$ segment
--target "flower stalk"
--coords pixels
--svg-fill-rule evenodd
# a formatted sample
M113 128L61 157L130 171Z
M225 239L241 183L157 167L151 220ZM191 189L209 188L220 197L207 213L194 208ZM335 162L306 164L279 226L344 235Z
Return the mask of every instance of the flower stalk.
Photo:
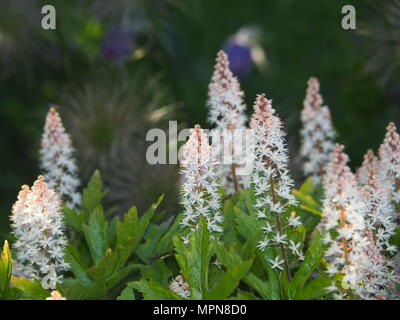
M264 239L259 243L258 247L262 250L267 248L276 246L280 248L280 254L273 260L268 261L272 266L272 268L284 271L288 279L291 280L290 267L291 262L288 253L293 257L300 259L304 258L300 248L301 243L296 243L290 239L290 230L301 225L299 218L290 214L290 206L298 204L291 192L293 182L289 175L287 167L288 163L288 156L284 138L285 134L282 129L283 125L279 117L275 115L275 111L272 107L271 102L263 95L258 95L255 102L254 107L255 112L252 116L250 124L254 132L254 143L255 151L254 170L252 176L252 186L256 199L255 208L256 206L258 218L265 220L264 233Z
M208 143L208 139L206 135L198 124L191 131L191 135L186 143L182 148L181 173L183 177L183 183L181 195L181 203L184 208L184 218L182 222L182 227L186 227L190 230L183 239L186 245L189 243L189 237L198 226L200 216L204 217L206 221L208 229L215 238L223 231L221 226L222 220L222 216L220 210L220 194L218 193L219 179L216 167L218 163L216 160L214 148Z

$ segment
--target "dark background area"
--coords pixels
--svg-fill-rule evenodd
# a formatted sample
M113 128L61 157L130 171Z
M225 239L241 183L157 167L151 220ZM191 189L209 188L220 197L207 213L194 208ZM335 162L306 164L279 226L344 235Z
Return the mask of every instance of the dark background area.
M40 172L38 153L45 114L52 103L60 105L60 113L76 147L81 179L84 185L95 168L100 168L108 190L107 207L110 214L120 213L135 203L142 211L162 193L166 194L165 208L172 214L178 211L177 171L175 166L150 167L145 160L145 134L150 127L166 128L169 120L178 120L181 129L199 123L205 127L207 86L212 74L215 55L219 49L226 48L245 93L250 115L255 94L265 92L285 122L292 159L293 173L298 181L302 180L298 155L300 116L308 77L315 76L319 78L325 103L331 108L334 125L338 133L337 141L344 144L355 168L368 148L378 148L389 120L399 124L400 1L341 1L256 0L246 1L224 0L170 0L64 1L0 0L0 174L0 239L7 232L10 209L22 184L31 184ZM51 4L56 7L57 30L42 30L41 25L41 6ZM357 15L357 30L343 30L341 8L347 4L355 5ZM237 45L235 37L247 30L253 36L247 44Z

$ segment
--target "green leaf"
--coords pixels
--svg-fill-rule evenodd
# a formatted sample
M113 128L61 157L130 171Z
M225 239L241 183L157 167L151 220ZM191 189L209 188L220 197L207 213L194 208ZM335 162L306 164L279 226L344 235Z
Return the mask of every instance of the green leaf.
M321 216L320 215L315 213L311 213L310 210L304 210L301 204L296 210L301 219L303 225L306 229L307 232L312 232L317 225L320 221L321 220Z
M105 194L102 184L100 173L97 169L93 174L87 186L83 191L82 206L82 211L85 216L89 215L101 202Z
M165 244L161 246L161 239L169 232L173 229L174 231L177 230L175 225L170 226L172 218L164 222L159 225L153 223L149 225L144 235L145 243L139 246L136 251L138 255L144 262L149 263L149 260L160 255L164 252L163 250L167 250L172 248L172 235L170 238L168 249L165 248Z
M173 276L172 272L171 271L166 265L163 260L159 260L154 263L141 269L141 275L143 279L152 280L157 283L161 285L166 286L169 284L169 278Z
M254 216L251 216L247 214L240 209L236 207L234 209L236 220L237 228L240 234L246 239L251 238L254 233L255 230L261 230L264 225L264 224L261 220Z
M263 299L268 300L275 299L273 295L271 295L272 291L271 284L268 282L262 280L253 273L249 272L243 279L243 283L244 282L259 293ZM228 268L234 267L234 266L243 262L239 254L236 253L231 250L229 251L222 246L216 246L216 252L218 260ZM280 297L276 298L279 299Z
M115 245L116 231L116 227L118 220L119 222L119 218L120 217L116 216L109 221L108 232L108 243L110 247L114 246Z
M252 236L249 238L247 240L242 247L240 251L241 256L243 260L252 259L253 259L256 254L257 247L258 241L262 233L262 229L258 231L254 232Z
M303 183L299 189L299 192L305 195L312 195L315 191L315 189L313 185L312 178L310 177L308 177L304 183Z
M156 203L152 204L152 205L145 214L141 217L140 222L140 226L143 234L145 230L150 222L154 214L156 209L158 208L164 197L164 195L161 195L157 201Z
M116 260L117 260L116 256L111 249L112 248L108 248L105 254L99 262L94 266L87 270L87 273L89 276L97 281L106 281L111 275L114 272L116 264Z
M301 204L300 205L301 208L310 212L320 217L322 216L322 213L321 208L317 201L310 195L306 194L304 194L296 190L292 190L293 195L299 200Z
M182 240L176 237L174 239L175 249L177 253L175 256L184 276L190 287L191 294L191 298L195 300L200 300L204 298L204 294L208 291L208 276L210 259L215 249L215 241L210 240L210 235L205 223L204 219L201 219L198 227L191 236L188 247L186 247Z
M111 288L118 284L119 283L124 279L134 270L139 270L144 267L142 264L130 264L125 267L121 269L114 270L114 271L109 277L106 282L106 284L107 288Z
M256 198L253 189L248 189L250 190L245 190L241 193L243 193L245 197L245 201L246 207L248 211L251 216L257 218L257 209L256 211L255 206Z
M128 287L134 288L135 289L142 293L145 300L182 300L184 299L166 287L162 286L151 280L141 280L137 281L128 283Z
M122 266L128 259L134 250L139 244L150 221L163 198L163 196L161 196L156 203L152 205L148 211L138 221L138 215L135 207L131 208L128 213L124 216L124 220L122 222L118 221L116 227L116 254L118 257L117 263L118 267Z
M35 300L43 300L50 296L48 291L44 289L43 288L38 280L31 281L25 278L23 278L11 277L11 284L13 288L19 289L22 293L22 299Z
M239 194L239 198L235 205L235 207L248 214L253 217L257 217L257 211L254 206L255 202L255 198L254 191L251 189L247 189L249 190L244 190Z
M181 222L183 217L182 215L178 215L172 225L167 231L161 238L158 242L156 247L154 253L157 256L163 255L173 250L173 237L180 233L181 227Z
M238 290L238 292L236 296L230 299L235 300L261 300L258 298L254 295L249 292L244 291L240 290Z
M225 272L223 277L219 284L209 293L207 294L206 299L213 300L225 299L229 297L229 296L236 288L239 285L240 281L250 268L252 264L253 260L252 259L246 261L231 268L230 268Z
M319 298L327 294L327 290L325 289L331 284L332 280L328 278L324 278L320 277L313 280L297 293L295 297L295 300L310 300Z
M88 245L90 250L91 256L96 265L102 258L108 246L108 224L104 217L103 210L101 206L97 206L90 214L88 224L83 224L83 232Z
M116 285L128 275L132 270L144 268L142 264L131 264L124 268L117 267L117 257L109 247L106 252L106 253L102 260L95 266L87 270L87 274L91 276L94 279L99 282L105 283L105 287L108 289Z
M228 268L230 268L234 266L243 262L242 258L241 257L238 253L234 252L233 247L229 250L224 247L224 246L220 245L216 246L215 250L217 257L218 261L219 261Z
M133 292L132 288L128 287L126 287L117 298L117 300L135 300L135 296Z
M397 246L398 247L400 247L400 226L396 227L395 231L391 238L390 239L390 243Z
M64 218L65 224L71 227L77 231L82 231L82 225L84 221L84 216L80 214L75 210L64 206L63 208Z
M71 284L67 286L64 286L63 291L63 296L70 300L85 300L104 299L106 292L106 284L103 282L93 281L91 285L89 286L78 283Z
M218 285L222 279L224 274L224 271L219 262L218 263L212 262L211 262L209 266L208 279L208 291L212 291Z
M118 257L118 263L121 267L125 263L140 240L141 236L139 228L139 221L136 207L132 207L125 215L122 221L117 221L116 226L116 241L115 250Z
M299 207L304 210L311 213L320 218L322 217L322 212L321 210L317 210L310 207L306 205L302 204L300 204Z
M70 245L66 247L65 252L65 260L70 264L71 268L71 270L74 275L82 284L86 285L90 285L91 281L87 274L85 270L86 268L83 262L79 259L79 254L76 248Z
M222 237L224 243L231 244L235 242L240 243L237 233L236 229L235 216L234 207L235 203L232 199L228 199L224 204L223 215L223 225L224 233Z
M269 247L264 249L263 251L257 250L257 255L263 267L267 274L270 291L269 294L272 300L277 300L281 299L281 288L279 279L278 274L275 270L273 270L268 260L274 260L277 255L276 251L279 249Z
M310 277L313 272L324 256L326 246L323 241L321 234L316 230L315 230L309 247L306 252L304 260L299 269L294 276L289 286L289 293L288 291L289 298L293 298L304 286L306 282Z

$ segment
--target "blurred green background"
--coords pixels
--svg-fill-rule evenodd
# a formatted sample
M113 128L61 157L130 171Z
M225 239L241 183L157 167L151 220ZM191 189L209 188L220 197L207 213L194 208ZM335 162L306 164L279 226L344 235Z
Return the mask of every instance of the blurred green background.
M359 165L367 148L377 148L382 140L388 120L399 124L400 1L371 1L329 0L309 1L287 0L135 0L60 1L0 0L0 146L2 153L0 159L0 239L7 232L10 209L22 184L31 184L40 172L38 168L38 153L44 118L50 104L58 104L67 130L72 134L79 161L81 179L84 184L95 168L100 168L108 190L107 207L110 214L120 213L135 203L143 210L162 193L166 193L165 209L174 214L178 211L177 171L174 165L151 167L145 161L145 135L148 129L155 127L167 128L168 120L178 120L181 129L199 123L205 126L207 89L217 51L222 48L226 49L235 72L240 78L250 113L255 95L264 92L274 101L274 105L285 122L292 159L293 175L301 182L298 133L300 126L299 117L308 77L319 77L325 103L330 106L339 142L344 144L354 167ZM41 6L51 4L56 7L57 30L42 30L41 25ZM347 4L355 5L357 15L357 30L341 29L341 8Z

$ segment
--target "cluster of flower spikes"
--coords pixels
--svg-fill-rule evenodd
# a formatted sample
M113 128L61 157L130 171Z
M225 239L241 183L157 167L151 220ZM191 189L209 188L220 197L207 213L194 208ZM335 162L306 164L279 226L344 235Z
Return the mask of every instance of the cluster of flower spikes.
M80 204L81 200L80 194L77 190L80 184L77 174L78 169L73 155L75 151L72 145L71 138L66 132L58 112L55 107L51 107L46 117L44 132L42 136L40 155L41 155L41 161L40 165L47 182L50 188L54 188L58 193L65 204L71 208L78 208Z
M223 231L221 225L223 218L220 211L221 205L220 194L218 193L219 183L219 179L217 171L218 162L216 161L215 150L209 143L206 135L198 124L191 130L191 135L186 143L182 148L181 159L180 164L183 177L183 183L181 191L181 203L184 208L184 217L182 221L182 227L189 227L189 232L182 238L187 246L191 233L198 227L199 219L202 215L206 222L208 230L210 231L213 238L218 238L217 235Z
M379 179L389 187L391 191L392 199L396 206L396 210L399 215L400 213L400 137L393 122L391 122L387 127L385 136L384 140L379 149Z
M287 168L288 164L288 153L285 141L285 134L281 120L275 113L270 101L263 95L257 95L254 107L254 113L251 119L250 125L254 132L255 155L253 172L252 177L252 185L256 198L255 207L258 213L258 217L266 221L263 229L266 237L259 244L259 248L263 250L268 247L276 247L278 252L274 260L269 261L274 269L285 270L287 276L290 280L289 263L304 258L301 248L301 244L297 243L290 239L289 231L301 225L300 218L290 211L290 205L295 205L297 201L291 193L293 182L290 176Z
M300 153L305 160L303 169L306 176L311 176L314 184L316 185L320 183L324 174L326 169L326 165L329 161L329 157L334 147L333 141L335 134L332 124L330 111L328 106L322 106L323 100L320 91L320 85L317 79L313 77L308 80L308 86L305 99L303 103L304 107L301 113L302 128L300 132L302 143Z
M337 144L332 152L331 159L327 167L327 171L323 181L325 196L323 207L323 217L318 227L324 234L324 239L329 245L326 254L326 259L329 264L327 268L328 273L332 276L339 274L344 275L342 283L339 287L334 283L328 289L333 292L336 299L343 299L347 296L357 294L361 289L360 284L363 280L363 275L361 271L365 261L365 251L369 245L369 241L365 234L366 225L364 219L365 209L365 205L358 187L355 175L351 171L347 164L349 160L347 155L344 152L344 147Z
M28 185L24 185L19 193L18 198L12 209L12 213L11 217L13 233L17 240L14 244L14 248L16 252L16 267L13 271L16 276L22 276L31 279L37 279L41 280L44 287L55 289L56 285L62 280L62 272L69 269L69 265L64 260L64 248L67 244L67 240L64 233L64 228L63 215L60 208L60 201L58 196L54 190L49 188L43 177L39 176L30 189Z
M189 285L185 280L183 276L184 275L179 275L173 279L169 285L170 290L171 290L183 298L188 299L190 298L190 294Z
M251 173L247 172L243 169L248 160L247 156L252 145L248 142L251 136L246 127L247 118L245 114L246 106L243 101L243 91L241 91L238 79L234 77L229 67L229 61L225 52L221 50L217 53L216 63L211 81L209 85L208 99L207 104L209 108L208 122L216 127L211 133L213 140L213 145L218 153L218 158L221 159L219 167L221 179L221 184L229 196L239 190L249 187Z
M362 265L363 284L357 294L364 299L390 299L394 297L395 291L395 284L398 280L394 272L393 261L385 255L386 252L391 253L396 253L396 247L389 243L389 239L394 233L396 227L393 204L391 203L388 191L378 180L377 175L377 163L375 163L375 167L371 167L368 176L366 184L361 189L366 208L365 213L366 235L369 241L369 245L365 250L365 255L361 261Z

